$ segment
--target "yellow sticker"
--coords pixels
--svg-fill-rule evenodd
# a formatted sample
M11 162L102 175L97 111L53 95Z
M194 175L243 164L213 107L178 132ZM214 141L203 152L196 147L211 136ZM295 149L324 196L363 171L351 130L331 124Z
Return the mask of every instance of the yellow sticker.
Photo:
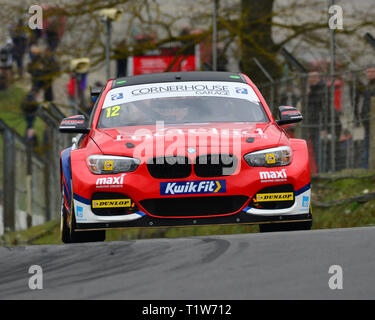
M112 171L113 169L113 160L108 160L104 162L104 170L107 171Z
M267 164L275 164L276 160L275 159L275 155L272 153L268 154L266 154L266 160Z
M121 107L122 106L115 106L107 108L107 113L106 117L108 118L111 117L115 117L119 115L119 111Z
M290 201L294 199L294 197L293 192L289 192L287 193L270 193L256 194L256 202L277 201Z
M126 207L130 207L132 206L132 202L131 199L110 199L106 200L92 200L92 207L95 208L111 208Z

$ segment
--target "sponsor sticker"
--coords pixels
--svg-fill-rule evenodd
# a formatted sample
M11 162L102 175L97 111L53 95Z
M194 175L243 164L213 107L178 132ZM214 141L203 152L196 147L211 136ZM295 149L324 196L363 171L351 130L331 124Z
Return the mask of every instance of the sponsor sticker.
M187 93L189 92L194 93L197 95L202 94L200 95L206 94L229 95L229 87L225 85L219 84L212 84L191 83L187 84L171 84L173 85L166 84L162 84L150 86L146 86L142 88L132 90L131 93L133 96L155 94L167 92L172 93L183 92Z
M77 212L76 214L77 218L82 218L83 216L83 207L79 206L77 206Z
M88 220L84 218L84 214L83 207L79 206L77 206L76 211L76 216L77 222L84 221Z
M239 87L235 88L236 93L243 94L248 94L248 92L247 88L237 88Z
M104 170L107 171L112 171L113 169L113 160L108 160L104 162Z
M286 193L268 193L256 194L256 202L279 201L290 201L294 199L294 195L293 192L288 192Z
M131 207L132 205L131 199L108 199L104 200L92 200L92 208L110 208L127 207Z
M275 164L276 160L275 159L275 155L272 153L268 154L266 154L266 160L267 164Z
M287 180L287 176L286 169L281 169L283 170L267 171L263 171L259 172L259 175L261 182L276 182L285 181Z
M160 195L172 195L195 194L205 194L226 193L226 180L204 180L202 181L190 181L168 182L160 182Z
M207 81L200 81L192 82L175 82L157 83L129 86L125 86L112 89L106 97L102 109L105 109L113 106L126 98L126 102L130 102L156 98L181 97L204 96L221 96L239 99L245 99L254 102L259 102L259 99L253 89L247 84L229 82Z
M309 205L309 197L307 196L303 196L302 201L302 206L304 207L308 207Z
M113 101L121 99L123 99L123 93L121 92L117 93L111 95L111 100Z
M121 176L117 176L103 177L97 179L96 182L96 186L97 188L104 187L121 187L123 184L124 176L127 174L122 174Z

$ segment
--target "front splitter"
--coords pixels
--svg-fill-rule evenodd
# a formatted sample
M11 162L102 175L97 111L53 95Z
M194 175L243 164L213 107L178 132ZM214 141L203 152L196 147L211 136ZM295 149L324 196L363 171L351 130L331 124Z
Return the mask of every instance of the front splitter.
M156 218L146 215L137 220L131 221L112 222L90 223L76 223L76 229L77 231L105 229L129 228L140 227L170 227L189 226L212 225L258 224L271 223L297 222L308 221L312 221L312 214L285 215L263 216L247 214L243 212L238 213L233 215L217 217L197 218Z

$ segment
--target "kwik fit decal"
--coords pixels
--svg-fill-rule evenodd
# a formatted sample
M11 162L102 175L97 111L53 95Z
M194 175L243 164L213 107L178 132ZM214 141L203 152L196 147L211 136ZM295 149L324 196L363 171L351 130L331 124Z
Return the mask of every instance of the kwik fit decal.
M226 180L204 180L202 181L190 181L168 182L160 182L160 195L173 195L196 194L205 194L226 193Z

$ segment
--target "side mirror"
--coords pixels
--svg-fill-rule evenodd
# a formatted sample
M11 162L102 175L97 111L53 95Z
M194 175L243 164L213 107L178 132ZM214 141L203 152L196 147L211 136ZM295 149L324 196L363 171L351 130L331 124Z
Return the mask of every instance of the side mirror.
M276 123L281 126L282 125L296 123L302 121L303 119L302 115L296 108L288 106L280 106L279 109L279 120L276 120Z
M91 99L92 103L95 103L97 99L101 93L103 88L95 87L91 87L90 90Z
M87 133L91 131L88 127L87 129L87 124L86 119L84 115L76 115L63 119L59 127L59 131L63 133Z

